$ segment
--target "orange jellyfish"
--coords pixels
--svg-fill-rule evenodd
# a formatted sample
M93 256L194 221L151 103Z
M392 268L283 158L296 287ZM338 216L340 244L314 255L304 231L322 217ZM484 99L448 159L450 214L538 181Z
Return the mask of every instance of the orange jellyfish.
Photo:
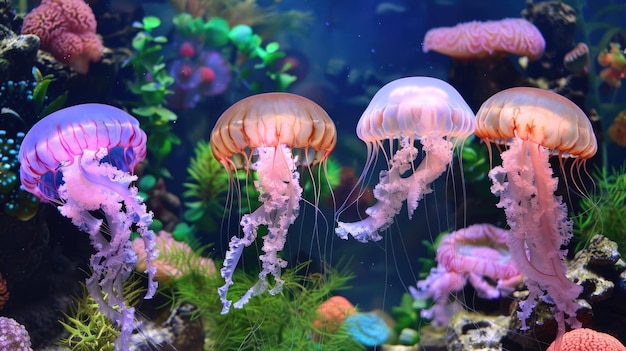
M281 270L287 263L277 255L283 249L288 230L298 215L302 192L297 168L300 164L309 167L317 163L324 163L336 144L336 130L333 122L322 108L306 98L287 93L265 93L246 98L238 102L225 111L218 120L211 134L211 145L214 156L231 174L241 169L256 172L255 184L262 205L253 212L242 216L240 223L243 233L242 237L235 236L231 238L221 271L225 284L217 290L223 305L222 313L228 313L232 302L227 297L228 288L233 285L232 276L244 248L251 245L256 239L259 226L267 226L268 234L263 237L263 253L259 258L263 265L257 282L233 306L240 309L250 298L266 291L268 287L268 274L273 277L274 285L268 292L273 295L282 290Z
M378 156L379 150L384 150L384 142L389 141L390 150L384 153L391 156L388 160L389 169L381 172L379 176L379 182L373 190L377 203L366 210L367 218L351 223L339 222L335 233L343 239L347 239L349 234L360 242L377 241L381 239L379 232L388 228L406 200L410 219L424 194L431 192L430 184L445 172L448 164L452 162L453 149L456 142L464 140L473 133L475 125L475 116L460 94L449 84L439 79L428 77L407 77L390 82L378 91L361 117L357 125L357 136L366 143L368 158L359 182L363 182ZM413 145L416 139L420 140L424 154L420 164L414 168L414 163L419 154L418 149ZM394 152L393 146L395 138L400 140L400 148ZM337 211L339 216L346 204Z
M565 332L565 321L574 328L581 326L576 317L576 310L580 307L576 300L583 288L566 278L565 250L561 247L567 244L572 235L572 223L568 218L568 210L561 197L554 195L559 180L554 177L548 159L551 154L563 157L576 157L572 170L597 152L597 143L591 124L584 112L568 99L552 92L536 88L518 87L499 92L483 103L476 116L476 135L486 141L506 145L507 149L501 153L502 165L493 168L489 174L493 184L490 191L501 198L498 207L504 208L510 230L507 242L511 256L522 274L527 277L525 281L529 291L529 297L520 304L521 310L517 312L524 328L528 328L526 322L539 298L547 298L554 304L553 314L558 324L559 336Z

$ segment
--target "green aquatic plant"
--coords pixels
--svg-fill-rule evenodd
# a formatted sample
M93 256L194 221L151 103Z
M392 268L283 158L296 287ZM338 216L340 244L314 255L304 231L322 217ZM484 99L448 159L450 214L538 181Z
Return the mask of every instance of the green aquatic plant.
M303 191L303 198L312 201L317 198L324 199L331 196L333 188L334 189L341 184L341 178L342 166L336 158L330 156L327 160L326 164L317 164L310 168L311 169L304 168L302 172L301 180Z
M230 179L228 173L222 164L215 159L209 142L199 141L196 146L194 155L187 170L190 178L189 182L184 183L185 191L182 196L189 200L185 202L187 209L184 214L184 218L202 231L213 232L219 228L218 224L225 212L225 205L232 202L233 193L228 191L232 181L237 180L241 194L249 194L249 199L239 211L244 211L258 206L257 192L252 183L253 179L248 180L246 172L242 170L233 174L234 179Z
M622 257L626 257L626 164L618 169L614 169L609 173L605 168L595 171L593 176L596 187L588 197L584 197L580 202L581 213L573 218L573 232L577 241L576 252L586 247L593 236L597 234L601 234L617 243Z
M229 351L236 350L363 350L364 346L360 345L343 329L331 334L317 328L313 322L317 316L317 309L322 302L329 298L332 292L348 288L347 283L353 276L345 269L331 269L325 274L303 275L299 272L306 271L307 262L293 268L286 269L282 276L285 281L283 290L275 295L262 294L249 301L243 309L233 309L227 314L220 314L222 304L216 292L218 287L223 284L223 280L218 274L208 273L202 269L193 269L188 271L173 284L174 305L187 302L197 307L192 313L192 318L202 318L205 326L209 349ZM238 270L235 274L235 279L246 282L242 284L235 284L229 292L236 294L243 294L246 286L254 284L257 279L256 274L247 274Z
M135 23L135 27L142 29L133 39L132 45L136 52L134 56L125 61L124 66L129 66L133 68L136 81L130 85L130 91L138 97L139 101L128 102L129 106L134 106L132 113L138 117L142 128L148 136L147 147L151 163L149 167L152 173L159 177L171 178L169 171L161 166L163 160L171 153L173 146L181 143L180 139L172 131L172 123L177 120L177 115L165 106L166 96L173 93L169 88L174 83L174 79L166 69L163 53L163 44L167 43L167 38L163 36L154 36L152 32L161 25L160 18L148 16L140 23Z
M98 304L90 295L84 285L81 294L75 301L68 314L64 314L64 321L59 321L69 335L59 341L59 345L67 347L73 351L91 351L95 350L104 351L111 351L115 350L114 346L116 340L120 334L120 332L110 319L100 312ZM123 288L127 303L132 306L136 305L144 291L140 286L142 280L138 279L129 279L125 284Z
M207 21L200 17L194 18L190 13L181 13L174 17L174 24L180 35L193 37L199 39L205 46L224 51L225 57L235 58L231 65L239 68L238 77L243 80L249 77L253 70L263 71L274 83L274 91L285 91L297 78L287 72L292 66L288 63L279 65L278 61L287 55L280 50L280 45L276 42L264 43L260 36L254 32L250 25L241 24L231 27L227 20L221 17L213 16ZM248 86L253 92L258 93L262 91L261 82L254 81ZM251 68L242 64L248 61L254 62ZM234 51L234 55L229 54Z

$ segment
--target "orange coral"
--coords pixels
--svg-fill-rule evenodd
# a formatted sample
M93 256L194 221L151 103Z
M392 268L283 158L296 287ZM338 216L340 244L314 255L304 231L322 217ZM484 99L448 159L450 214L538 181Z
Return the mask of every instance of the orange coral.
M318 316L313 322L315 327L328 333L332 333L338 330L340 326L347 317L356 313L356 308L345 297L339 296L332 296L317 308Z
M620 44L616 43L610 43L610 50L603 50L598 56L597 61L601 66L608 67L601 71L599 75L602 80L611 86L616 88L621 86L621 79L626 78L626 58Z
M608 134L611 140L620 146L626 147L626 110L623 110L616 116L611 125L608 129Z
M578 329L572 330L563 335L560 340L558 339L553 342L546 351L555 351L559 350L566 351L626 351L626 347L618 340L614 337L608 334L585 328Z
M9 293L7 288L6 281L2 276L2 274L0 274L0 311L4 306L9 298Z

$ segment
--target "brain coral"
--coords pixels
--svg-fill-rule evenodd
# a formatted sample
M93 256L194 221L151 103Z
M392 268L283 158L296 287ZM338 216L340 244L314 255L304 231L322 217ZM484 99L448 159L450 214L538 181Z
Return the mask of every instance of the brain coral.
M445 27L433 28L426 33L423 43L423 51L427 52L432 50L456 58L480 58L499 53L509 53L527 57L532 60L536 60L542 56L545 48L545 41L540 31L529 21L522 19L505 19L498 21L491 21L481 22L475 21L457 24L453 27Z
M40 5L25 16L21 34L33 34L38 36L41 41L40 48L51 53L56 59L71 66L75 71L81 74L87 73L89 69L89 63L99 61L102 55L103 45L96 33L96 19L91 9L83 0L42 0Z

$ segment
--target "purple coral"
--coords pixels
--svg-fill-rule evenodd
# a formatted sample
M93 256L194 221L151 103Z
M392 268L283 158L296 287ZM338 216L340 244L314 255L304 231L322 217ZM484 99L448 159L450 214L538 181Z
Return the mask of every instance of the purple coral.
M30 337L25 327L13 319L11 318L0 316L0 350L23 351L32 351Z
M102 313L121 326L121 334L116 343L116 350L128 350L127 342L134 328L134 308L127 306L122 295L123 285L132 272L137 258L130 245L131 226L134 226L144 240L149 263L156 257L154 234L148 228L152 221L152 213L148 213L136 187L130 185L137 177L131 174L134 168L146 155L146 135L139 127L138 121L120 109L100 104L84 104L63 109L47 116L32 127L23 140L19 155L21 181L25 189L38 197L43 201L57 204L60 213L72 220L73 224L89 235L96 252L89 260L94 273L86 282L87 287ZM156 291L155 268L148 263L149 285L146 298L151 298ZM107 223L92 215L90 211L102 211Z
M224 92L230 84L231 78L230 68L227 61L219 52L211 50L201 50L198 55L195 45L190 42L184 41L177 50L182 58L177 59L170 63L169 72L175 81L173 88L174 94L170 96L168 102L173 108L184 109L194 108L203 96L211 96L218 95Z

